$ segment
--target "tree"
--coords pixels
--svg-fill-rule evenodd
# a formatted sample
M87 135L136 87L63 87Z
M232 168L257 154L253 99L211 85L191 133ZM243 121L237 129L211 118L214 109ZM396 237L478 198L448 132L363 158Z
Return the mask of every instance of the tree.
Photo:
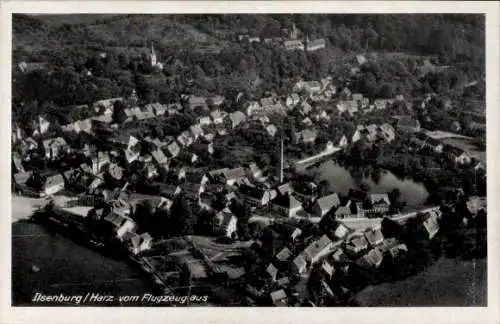
M170 235L175 236L189 235L193 234L193 229L194 217L192 208L186 198L181 195L175 199L171 207L170 214L171 230Z
M324 179L320 181L318 185L318 193L319 197L321 197L325 196L329 193L330 187L331 185L329 180L325 179Z

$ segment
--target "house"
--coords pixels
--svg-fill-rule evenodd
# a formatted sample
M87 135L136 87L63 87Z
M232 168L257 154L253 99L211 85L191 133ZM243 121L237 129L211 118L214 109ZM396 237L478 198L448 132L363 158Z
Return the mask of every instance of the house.
M363 55L359 54L360 55L356 55L356 62L357 62L359 66L361 66L368 62L367 58Z
M155 162L160 165L165 164L168 162L168 159L161 149L157 149L153 151L152 150L151 154Z
M336 193L332 193L332 194L322 197L316 200L313 207L314 213L317 217L322 217L328 213L332 208L336 208L340 205L340 201L339 197Z
M345 101L341 101L337 104L336 108L339 114L341 114L345 112L352 116L356 113L357 113L359 109L359 105L357 101L352 100L349 100Z
M378 248L383 254L390 250L393 247L399 244L398 240L395 238L386 238L388 239L383 239L379 245Z
M185 182L187 183L183 183L181 187L183 195L184 196L188 199L192 201L199 201L199 197L202 192L204 192L204 185L199 183L193 183Z
M448 144L444 144L446 145L443 145L443 153L451 160L458 164L464 165L465 164L469 164L472 160L472 159L468 153L458 148Z
M450 127L450 129L451 131L456 133L460 131L462 128L461 124L457 121L453 121Z
M159 187L160 195L167 198L172 200L176 198L181 192L182 190L180 186L178 186L170 184L161 184Z
M155 114L151 106L149 106L147 110L139 110L136 114L135 116L138 121L141 121L155 118Z
M481 123L472 121L468 126L469 129L471 130L486 131L486 125L485 123Z
M140 152L139 150L135 150L131 148L126 148L128 149L124 149L125 157L126 160L128 164L132 164L132 163L140 158Z
M271 137L275 137L275 136L278 131L277 127L275 125L271 124L266 126L266 130Z
M345 254L342 249L339 248L335 250L335 252L331 255L332 259L338 262L344 262L348 260L347 256Z
M123 175L123 168L118 165L114 163L110 163L108 167L108 170L107 170L110 177L116 180L121 180Z
M293 260L292 267L295 272L300 275L301 274L305 273L307 270L307 263L303 255L300 254Z
M369 197L369 202L371 207L370 211L376 213L387 213L389 210L391 204L389 199L388 194L371 194L367 197Z
M324 260L321 266L321 269L326 277L330 280L335 272L335 268L326 260Z
M64 179L62 175L60 174L54 174L56 175L48 176L45 180L42 189L43 194L49 196L53 195L58 192L64 189L65 185Z
M356 236L352 238L351 238L347 244L346 245L346 250L351 253L354 254L358 254L364 250L368 249L368 242L365 237L366 236Z
M313 123L309 117L307 117L303 119L302 122L302 123L308 127L310 127L314 124Z
M307 101L303 101L301 104L300 109L300 113L304 116L308 115L312 110L312 107Z
M74 124L74 130L77 134L81 132L84 132L90 134L92 133L92 121L89 117L88 119L80 120L76 121Z
M378 138L378 129L377 125L373 124L372 124L365 126L366 134L366 139L367 137L368 141L373 142L377 140Z
M323 235L321 238L310 243L302 253L305 256L306 260L312 264L316 263L322 258L333 252L335 245L328 237L327 235Z
M429 239L431 239L436 235L439 230L439 224L437 215L432 213L426 213L426 218L422 225L423 225L424 228Z
M287 97L286 102L286 106L290 108L294 107L295 106L300 103L300 98L298 94L296 93L292 93L291 95Z
M285 107L282 103L281 101L277 101L273 106L267 108L270 108L265 112L268 113L274 113L284 115L286 115L286 111Z
M335 136L334 135L333 145L340 148L346 148L348 145L348 141L347 137L343 134L339 134Z
M394 258L398 257L401 253L402 252L407 252L408 250L406 244L399 244L395 246L390 248L389 251L390 255Z
M209 110L209 108L206 101L206 98L202 97L198 97L193 95L188 97L188 103L189 109L194 110L196 109Z
M133 232L129 232L124 235L124 241L127 243L128 247L132 254L136 255L144 251L146 251L150 249L152 244L152 240L153 240L150 234L146 232L141 234L140 235Z
M245 169L242 167L236 167L238 168L229 169L225 170L222 174L222 181L226 184L232 186L238 181L244 177L245 177Z
M271 293L270 296L272 303L275 306L287 306L286 302L287 300L287 296L284 290L282 289L281 289Z
M376 268L380 266L383 260L383 256L379 249L375 248L374 248L357 260L356 259L356 264L360 265L362 267L371 268L369 267L374 267Z
M443 152L443 143L440 142L440 141L429 136L428 135L424 143L424 147L425 147L439 154Z
M12 153L12 159L13 171L18 172L24 173L25 171L25 169L22 162L22 158L20 154L18 152L14 151Z
M246 185L241 185L238 190L239 195L243 198L245 202L252 206L262 207L268 204L271 200L271 195L269 190L261 188L254 187Z
M229 208L226 207L215 215L214 228L215 233L224 235L225 237L232 238L236 237L237 223L237 219L235 215L231 212Z
M373 247L382 243L384 239L384 237L382 233L381 228L372 228L374 229L370 229L365 232L365 237L369 244Z
M310 52L325 48L326 47L326 43L325 39L321 38L317 39L310 41L307 38L306 45L306 50Z
M49 129L51 125L51 123L45 118L41 116L38 117L38 122L36 125L36 131L35 129L36 134L41 134L39 135L46 133ZM35 136L35 133L34 134Z
M220 110L215 110L210 113L210 117L211 117L214 124L223 124L223 121L227 114L226 112L218 111Z
M262 110L268 110L274 105L276 101L276 97L273 95L270 96L261 98L259 101L260 106Z
M276 188L277 193L282 196L289 194L292 194L294 191L291 183L289 182L287 183L282 184Z
M193 144L194 140L195 140L192 135L192 133L188 131L184 131L177 137L177 141L183 148L188 147Z
M302 204L294 197L289 194L285 194L287 195L280 196L273 200L272 209L276 212L286 217L296 217L297 213L303 210Z
M260 102L254 101L250 101L247 105L246 109L245 109L247 116L251 116L259 113L263 111L263 109L259 103ZM261 100L262 102L262 99Z
M189 129L191 133L194 140L196 140L201 136L203 135L203 130L201 126L201 124L197 124L190 126L190 128Z
M151 105L152 109L155 115L158 116L163 116L167 112L167 108L166 106L161 104L157 102L152 104Z
M203 137L202 135L203 140L207 143L211 143L213 142L215 138L215 134L213 133L208 132L204 132Z
M357 102L361 102L363 99L363 95L359 93L355 93L351 95L352 100Z
M58 138L48 139L43 141L43 144L45 152L45 157L48 159L54 160L59 158L63 155L65 154L69 154L71 152L71 148L67 143L62 137L56 137Z
M100 174L98 173L102 172L103 167L106 167L111 161L110 156L108 152L105 152L99 151L96 157L95 155L92 159L92 173L95 175Z
M178 142L172 141L166 148L167 152L171 158L174 158L178 156L181 150L181 149L177 143Z
M187 163L193 164L197 162L198 161L198 157L195 153L186 151L187 150L184 150L180 152L180 154L176 157L181 161Z
M114 108L114 104L119 101L123 101L123 98L108 98L110 99L105 99L99 100L93 103L93 107L96 108L105 110L108 109L112 109Z
M212 106L216 108L220 107L225 101L225 97L223 96L217 95L208 99L208 103Z
M375 109L380 110L386 109L388 107L389 103L387 100L383 99L375 99L373 103Z
M302 41L300 40L285 40L283 43L283 47L287 50L289 51L298 50L304 51L304 45Z
M357 207L356 205L353 201L349 200L343 205L338 206L334 213L335 218L338 219L350 218L357 217Z
M242 123L246 120L246 116L240 111L236 111L236 112L231 113L228 115L230 124L230 127L233 129L237 126Z
M286 261L290 258L292 254L290 250L286 247L285 247L276 255L276 259L282 262Z
M32 137L28 137L23 140L22 141L22 146L25 147L26 151L33 151L38 150L39 146L38 142Z
M290 237L292 241L294 241L302 234L302 230L300 228L296 227L292 233Z
M259 168L255 162L253 162L249 164L248 169L248 173L249 177L254 179L255 180L259 180L263 178L262 170Z
M315 139L316 141L317 134L315 130L305 129L301 132L301 138L303 143L314 143Z
M113 212L111 212L104 217L104 221L109 224L110 224L115 235L118 239L122 240L126 233L133 232L136 228L136 223L131 219L123 215Z
M390 124L386 123L383 124L379 126L380 133L379 133L386 143L388 143L392 142L395 138L395 133L394 129Z
M200 116L202 117L198 117L197 120L199 126L209 125L212 124L212 119L208 116Z
M278 273L278 270L271 262L267 268L266 267L266 272L270 277L273 282L276 281Z
M276 283L278 286L279 287L283 287L289 284L290 283L290 279L289 278L285 276L286 277L283 277L276 281Z
M396 127L406 132L420 132L421 128L420 126L420 122L416 119L415 119L411 116L398 116L394 117L396 121Z
M486 197L481 197L473 196L469 198L469 199L466 203L466 207L469 212L473 217L477 215L479 211L484 210L482 211L486 211L487 207L487 202Z

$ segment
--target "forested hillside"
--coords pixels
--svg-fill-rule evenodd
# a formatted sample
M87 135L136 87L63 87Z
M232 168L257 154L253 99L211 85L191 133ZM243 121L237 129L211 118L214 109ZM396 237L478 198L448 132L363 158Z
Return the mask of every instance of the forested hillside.
M231 100L241 90L251 98L267 91L286 92L297 78L316 79L331 74L342 82L351 77L352 90L361 92L371 98L401 94L413 96L432 91L447 92L469 82L483 79L485 59L484 38L484 15L359 15L229 15L79 15L73 16L13 15L13 61L15 74L13 88L14 103L33 103L38 107L49 104L59 106L87 103L101 98L121 96L136 88L140 98L149 101L171 102L182 92L205 94L222 94ZM288 52L278 47L261 43L239 43L237 35L244 34L263 37L286 36L293 24L311 39L324 37L328 48L315 52ZM355 64L354 55L372 53L372 58L353 79L349 74L350 68ZM15 66L22 61L30 63L45 63L45 69L18 74ZM419 74L424 58L428 58L436 66L448 66L444 71ZM160 73L151 68L148 54L152 44L164 68Z

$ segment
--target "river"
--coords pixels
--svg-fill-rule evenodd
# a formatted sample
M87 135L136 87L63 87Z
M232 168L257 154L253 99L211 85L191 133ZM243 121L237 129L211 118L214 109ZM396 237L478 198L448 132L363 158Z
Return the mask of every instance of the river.
M365 172L365 174L353 175L350 171L331 160L329 160L316 167L311 169L317 176L319 180L327 179L330 183L330 190L339 194L346 195L350 189L354 189L359 188L362 183L367 184L371 193L388 193L397 187L401 193L401 201L406 203L408 207L414 209L423 207L429 194L424 185L411 179L400 179L388 170L382 170L378 175L373 172Z
M126 262L113 259L76 243L37 224L24 220L20 220L12 224L12 306L47 306L42 303L33 303L32 299L36 293L49 294L84 295L88 292L114 296L135 295L141 295L152 290L152 285L139 270L134 269ZM38 273L32 270L33 265L39 268ZM95 306L105 306L101 304Z

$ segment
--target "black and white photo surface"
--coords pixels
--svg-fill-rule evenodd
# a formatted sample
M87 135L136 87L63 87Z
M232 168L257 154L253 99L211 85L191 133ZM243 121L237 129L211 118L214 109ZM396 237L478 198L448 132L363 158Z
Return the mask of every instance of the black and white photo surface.
M166 307L231 306L347 307L358 306L487 306L486 95L485 14L91 14L12 14L11 115L11 146L12 306L162 306Z

